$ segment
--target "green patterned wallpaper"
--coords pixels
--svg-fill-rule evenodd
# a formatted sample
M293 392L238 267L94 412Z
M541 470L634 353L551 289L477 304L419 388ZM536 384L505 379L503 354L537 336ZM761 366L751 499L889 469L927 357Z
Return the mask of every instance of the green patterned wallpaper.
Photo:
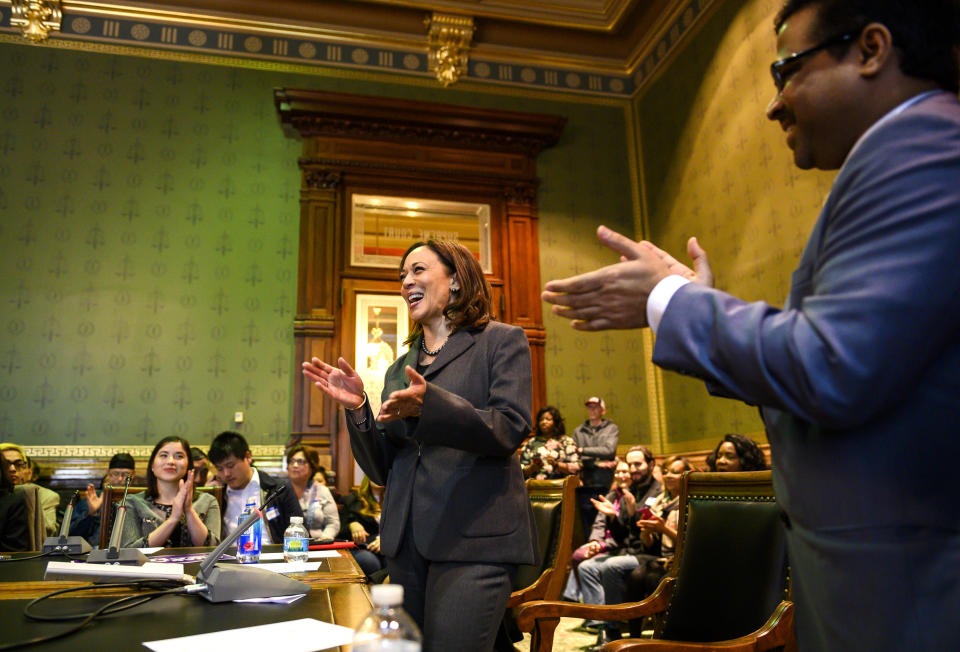
M797 171L779 126L765 119L765 110L774 90L768 69L776 51L772 18L781 5L781 0L725 0L669 65L664 75L647 87L637 102L637 120L641 136L649 228L648 238L686 261L685 240L695 234L710 256L719 287L742 298L781 305L789 288L789 278L833 179L833 173ZM663 375L667 451L711 446L726 432L758 432L763 428L756 409L739 402L709 397L701 382L666 371Z
M235 410L246 413L240 429L254 445L277 445L287 440L291 418L292 319L295 306L300 142L282 136L271 100L274 86L299 86L561 114L570 120L559 144L541 155L540 227L542 280L590 269L613 259L594 242L593 230L601 219L615 228L632 229L634 214L625 130L628 114L622 101L551 100L510 91L445 90L419 81L408 85L377 83L366 75L311 75L0 43L5 74L0 83L0 299L5 307L0 323L0 438L37 446L145 445L173 433L205 446L217 431L232 427ZM582 335L547 315L547 399L561 407L573 425L583 416L582 400L589 394L603 394L624 431L624 442L648 441L646 400L639 340L632 334Z

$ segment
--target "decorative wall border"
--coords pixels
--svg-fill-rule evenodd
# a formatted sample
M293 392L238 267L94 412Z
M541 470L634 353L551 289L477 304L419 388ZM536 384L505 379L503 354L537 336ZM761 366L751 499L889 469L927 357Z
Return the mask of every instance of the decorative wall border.
M283 25L242 25L225 21L209 26L186 15L163 20L148 14L134 17L104 15L84 7L67 6L63 10L60 32L51 33L51 40L94 42L153 49L157 48L208 55L289 63L316 68L328 67L386 73L430 79L435 76L428 68L426 40L422 49L351 43L334 35L313 34L303 29L298 31ZM715 0L682 0L662 27L648 44L640 48L633 74L592 71L579 67L530 62L512 63L474 51L462 80L487 84L625 99L630 97L646 83L698 22L699 17ZM0 0L0 32L19 33L11 24L12 10L8 0Z
M149 458L154 446L127 446L123 445L113 446L40 446L24 445L23 448L28 456L38 458L62 458L67 459L100 458L108 459L119 452L128 453L137 458ZM283 457L285 451L284 446L280 445L255 445L250 447L253 460Z

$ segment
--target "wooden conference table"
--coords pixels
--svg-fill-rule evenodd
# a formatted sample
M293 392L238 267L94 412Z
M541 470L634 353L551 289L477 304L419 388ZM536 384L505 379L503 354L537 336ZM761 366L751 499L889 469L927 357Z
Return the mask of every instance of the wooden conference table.
M311 618L353 628L372 607L364 576L348 551L340 550L338 557L321 559L318 571L293 574L289 576L311 585L311 591L303 598L291 604L211 603L198 595L178 595L162 596L134 608L98 619L82 630L58 640L32 646L27 649L42 651L100 650L104 651L147 650L142 642L305 618ZM59 589L90 584L83 582L42 579L48 561L65 561L63 557L53 556L19 562L0 562L0 643L24 640L68 629L77 622L39 622L23 616L23 608L30 600ZM71 593L45 602L36 609L43 614L88 612L121 595L134 593L127 589L101 589ZM178 548L163 550L152 556L209 552L210 548ZM185 572L195 576L199 562L185 564ZM264 552L277 552L283 548L278 545L264 546ZM13 557L26 557L32 553L14 553Z

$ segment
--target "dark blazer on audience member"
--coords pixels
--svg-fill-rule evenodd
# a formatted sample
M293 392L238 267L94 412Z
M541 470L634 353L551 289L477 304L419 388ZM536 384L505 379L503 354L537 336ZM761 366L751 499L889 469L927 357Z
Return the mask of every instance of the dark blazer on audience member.
M0 496L0 550L13 552L18 551L25 551L29 549L29 536L27 518L27 512L25 495L21 492L14 491Z
M277 508L279 515L271 520L265 512L264 519L269 529L272 542L277 543L283 543L283 533L289 525L289 521L292 516L304 516L295 492L289 488L271 504ZM262 505L268 495L284 482L273 477L258 468L257 470L260 481L260 505ZM266 511L271 511L269 506Z
M427 383L421 416L377 425L368 404L365 409L367 420L358 427L348 418L353 452L362 469L375 482L386 485L381 520L381 552L389 557L396 555L408 517L414 529L414 539L420 554L428 560L532 564L537 556L532 513L516 451L531 427L531 365L528 342L522 329L493 321L480 330L460 330L451 335L433 363L423 372ZM419 341L413 343L406 357L398 359L387 372L382 396L384 401L391 392L409 385L404 366L416 367Z
M960 649L960 633L954 613L960 601L960 476L941 462L960 460L960 437L956 427L960 406L960 107L957 96L943 92L919 102L872 130L850 154L838 175L793 276L789 297L783 312L762 302L746 303L720 291L693 284L680 288L669 303L657 332L653 359L658 365L705 379L711 392L760 404L771 447L776 498L786 512L801 649L927 650Z

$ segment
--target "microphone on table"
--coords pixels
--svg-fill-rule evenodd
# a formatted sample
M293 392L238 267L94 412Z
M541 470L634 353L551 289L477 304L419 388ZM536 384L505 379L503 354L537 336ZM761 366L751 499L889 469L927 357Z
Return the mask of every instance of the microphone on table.
M87 563L96 563L120 565L142 565L148 561L146 557L138 548L120 548L120 542L127 509L125 503L131 479L128 475L125 482L123 495L117 507L112 530L107 549L102 549L91 552L87 559ZM101 505L101 509L109 509L110 505Z
M286 484L280 484L266 499L261 507L253 512L203 560L196 577L198 582L206 583L207 589L200 594L213 603L243 599L262 598L304 594L310 591L310 585L264 569L236 564L216 564L223 552L239 538L242 533L262 518L262 514L267 507L286 491Z
M55 552L65 554L81 554L89 552L93 549L88 542L81 536L68 536L73 511L79 495L79 491L75 491L71 497L64 513L58 536L45 538L42 547L42 553L48 553Z

